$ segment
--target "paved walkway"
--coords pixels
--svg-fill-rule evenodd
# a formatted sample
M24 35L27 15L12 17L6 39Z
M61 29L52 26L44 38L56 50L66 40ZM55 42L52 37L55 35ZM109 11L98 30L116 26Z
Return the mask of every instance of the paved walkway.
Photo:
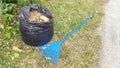
M102 33L103 37L103 44L101 52L101 59L100 68L120 68L120 0L109 0L107 4L105 6L105 15L104 26L102 27L103 29L103 35Z

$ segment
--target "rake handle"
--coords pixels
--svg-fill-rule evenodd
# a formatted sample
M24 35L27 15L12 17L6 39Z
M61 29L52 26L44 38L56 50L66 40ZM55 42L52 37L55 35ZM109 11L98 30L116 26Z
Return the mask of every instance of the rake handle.
M89 20L93 15L92 14L86 18L75 28L63 38L60 42L63 43L64 42L76 32Z

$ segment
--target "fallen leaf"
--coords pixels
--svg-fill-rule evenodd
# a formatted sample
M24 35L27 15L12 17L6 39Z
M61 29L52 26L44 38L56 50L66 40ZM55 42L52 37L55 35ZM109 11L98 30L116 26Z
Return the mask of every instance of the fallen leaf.
M20 52L24 52L24 51L20 49L16 46L14 46L13 45L12 50Z
M49 18L47 18L47 17L43 15L40 17L43 21L48 22L49 22Z
M25 45L24 51L27 52L31 51L30 47L26 46Z

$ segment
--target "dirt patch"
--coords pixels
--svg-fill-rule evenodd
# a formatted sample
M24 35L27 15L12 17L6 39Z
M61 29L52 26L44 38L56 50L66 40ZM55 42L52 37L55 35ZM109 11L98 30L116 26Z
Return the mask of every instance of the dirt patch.
M33 68L42 68L42 67L36 60L32 60L31 65L32 63Z

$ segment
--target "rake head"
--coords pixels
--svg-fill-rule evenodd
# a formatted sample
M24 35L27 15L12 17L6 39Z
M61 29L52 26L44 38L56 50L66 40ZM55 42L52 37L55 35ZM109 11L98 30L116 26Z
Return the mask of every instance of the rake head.
M38 48L40 52L44 57L52 62L52 63L57 64L58 62L58 61L60 54L61 46L61 42L54 42L56 43L48 44L43 46L39 46Z

